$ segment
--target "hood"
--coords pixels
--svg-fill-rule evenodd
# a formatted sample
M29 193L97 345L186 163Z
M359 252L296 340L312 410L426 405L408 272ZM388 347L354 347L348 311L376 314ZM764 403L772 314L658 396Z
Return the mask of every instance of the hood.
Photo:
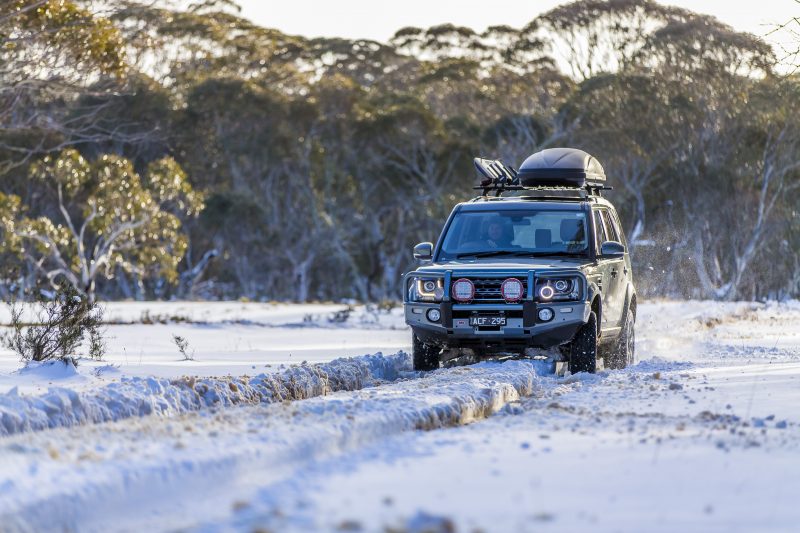
M585 265L589 263L589 259L567 258L527 258L523 259L510 257L512 258L463 259L433 263L421 266L415 269L419 272L440 272L444 270L452 270L461 273L496 271L515 271L515 272L532 270L536 271L569 269L574 270L582 270Z

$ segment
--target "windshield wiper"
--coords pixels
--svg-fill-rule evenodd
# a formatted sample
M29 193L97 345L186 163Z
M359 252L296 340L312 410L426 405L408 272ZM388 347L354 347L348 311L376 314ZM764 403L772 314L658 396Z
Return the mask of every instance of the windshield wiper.
M522 255L534 257L546 257L550 256L571 257L586 257L586 253L578 252L557 251L543 252L527 251L525 252L520 252L516 255Z
M463 253L457 254L456 258L474 257L477 258L498 256L507 255L515 255L519 253L518 251L510 250L490 250L492 251L473 252Z
M456 258L474 257L479 258L503 256L526 257L545 257L550 256L573 257L586 257L586 253L560 251L542 252L518 250L494 250L490 251L462 253L457 255Z

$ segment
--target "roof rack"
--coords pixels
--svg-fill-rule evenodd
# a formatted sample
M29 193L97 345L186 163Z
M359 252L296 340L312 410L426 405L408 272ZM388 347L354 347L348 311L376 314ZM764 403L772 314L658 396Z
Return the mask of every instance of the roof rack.
M491 196L484 194L473 199L473 201L484 200L503 200L511 198L516 198L524 200L548 200L571 201L580 201L602 197L599 191L595 188L588 188L566 187L562 188L556 187L517 187L507 188L496 190L497 194ZM524 191L522 195L508 196L501 196L500 194L506 191ZM602 187L603 190L612 188L611 187ZM480 189L480 187L474 187L474 189Z
M575 199L582 200L588 198L590 192L586 190L575 187L542 186L540 187L526 187L522 189L525 191L523 197L527 197L539 199L559 199L568 200Z
M474 165L483 177L479 186L472 189L482 190L482 196L488 196L490 192L494 192L497 198L507 191L530 191L528 196L539 198L586 198L590 196L601 196L601 191L613 189L604 184L606 179L604 171L596 159L584 151L570 148L554 148L540 151L528 157L524 162L519 172L501 161L482 158L474 158Z

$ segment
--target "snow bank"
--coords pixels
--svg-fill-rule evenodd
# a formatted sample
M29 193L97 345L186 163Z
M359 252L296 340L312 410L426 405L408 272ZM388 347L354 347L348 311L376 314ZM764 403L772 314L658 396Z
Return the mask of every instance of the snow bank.
M63 361L56 360L52 361L39 362L31 361L25 364L18 372L21 375L35 377L40 379L55 380L65 380L79 376L77 369L71 360Z
M154 378L126 378L96 390L80 392L62 387L53 387L41 396L20 395L17 387L0 396L0 436L49 428L113 421L131 417L155 414L166 416L217 406L266 403L303 399L324 395L331 392L357 390L380 381L392 381L398 379L403 371L411 371L411 357L403 352L387 356L378 354L338 359L325 364L295 366L276 373L236 377L186 377L171 380Z
M419 379L401 379L381 386L328 395L290 404L270 403L212 415L203 411L190 414L164 433L164 420L153 417L116 424L11 437L0 450L0 531L9 532L72 530L87 532L196 530L201 531L255 531L261 527L261 496L256 494L249 512L245 505L227 524L226 513L216 513L220 509L229 509L255 496L248 480L267 485L305 482L304 469L330 460L337 464L359 449L405 433L456 426L480 420L549 386L557 386L557 380L541 377L548 366L537 361L505 361L439 370L421 375ZM331 363L340 367L366 364L370 371L396 377L407 367L407 355L375 356ZM262 529L312 531L333 528L298 527L296 523L279 523ZM404 457L409 450L391 445L380 448L396 458Z

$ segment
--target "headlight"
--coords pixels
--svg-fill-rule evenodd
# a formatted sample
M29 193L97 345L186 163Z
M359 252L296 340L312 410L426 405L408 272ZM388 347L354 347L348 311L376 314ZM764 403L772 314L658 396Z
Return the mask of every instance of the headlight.
M441 302L444 294L444 282L443 278L427 278L415 277L410 279L408 290L409 301L420 302Z
M455 300L463 303L471 301L473 299L475 292L475 288L473 283L468 279L462 278L454 281L452 288L452 296Z
M524 288L522 282L515 278L508 278L501 283L501 294L507 302L519 302L524 296Z
M536 297L539 302L564 301L576 300L580 298L583 289L582 284L581 277L577 276L571 276L567 277L541 278L536 280Z

